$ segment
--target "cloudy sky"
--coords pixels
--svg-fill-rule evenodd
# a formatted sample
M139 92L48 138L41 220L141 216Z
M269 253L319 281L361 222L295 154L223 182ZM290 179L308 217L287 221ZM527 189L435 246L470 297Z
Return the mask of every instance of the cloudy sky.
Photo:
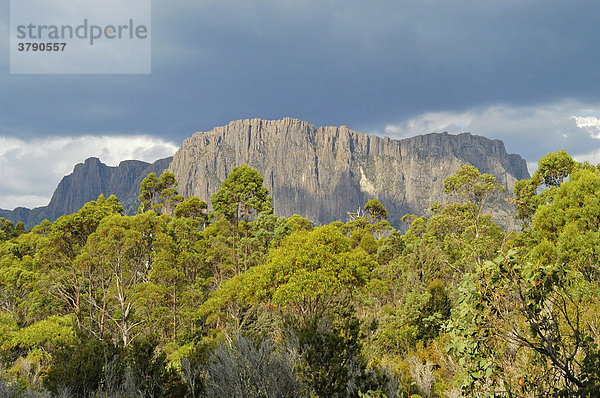
M357 131L400 138L434 131L467 132L503 140L509 152L522 154L533 168L537 159L548 152L564 148L578 159L600 163L600 22L600 3L592 1L516 0L491 1L391 0L352 1L324 0L153 0L152 5L152 72L148 75L18 75L9 73L9 0L0 0L0 54L0 108L0 208L46 205L59 179L88 156L97 156L112 166L129 157L150 161L174 153L184 138L236 119L256 117L274 119L289 116L303 119L317 125L346 125Z

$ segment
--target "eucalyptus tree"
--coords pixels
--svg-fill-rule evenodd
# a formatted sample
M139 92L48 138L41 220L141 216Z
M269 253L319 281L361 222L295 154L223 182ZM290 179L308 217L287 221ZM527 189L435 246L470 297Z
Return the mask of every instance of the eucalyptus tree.
M220 189L211 198L211 203L216 214L223 217L230 223L233 232L232 249L236 275L248 269L250 244L249 240L250 228L249 223L262 212L273 213L272 199L269 195L268 189L263 186L263 176L256 170L246 165L233 168L226 180L222 182ZM243 247L243 270L241 264L238 245ZM240 242L240 229L243 234L243 243Z

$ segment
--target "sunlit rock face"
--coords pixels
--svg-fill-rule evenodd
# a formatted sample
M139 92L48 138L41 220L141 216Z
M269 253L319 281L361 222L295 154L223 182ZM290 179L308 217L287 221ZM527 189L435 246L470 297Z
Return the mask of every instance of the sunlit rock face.
M490 173L511 190L516 180L529 178L525 160L518 155L507 154L502 141L489 139L467 133L452 135L445 133L424 135L398 140L359 133L345 127L317 127L298 119L287 118L280 120L247 119L235 121L207 132L198 132L184 141L169 167L179 182L179 191L185 196L195 195L208 202L233 167L246 164L260 171L273 198L276 214L284 216L301 214L319 225L337 220L346 221L348 211L355 211L372 198L377 198L389 211L391 224L398 225L403 214L423 214L435 201L446 202L442 182L463 165L473 165L483 173Z

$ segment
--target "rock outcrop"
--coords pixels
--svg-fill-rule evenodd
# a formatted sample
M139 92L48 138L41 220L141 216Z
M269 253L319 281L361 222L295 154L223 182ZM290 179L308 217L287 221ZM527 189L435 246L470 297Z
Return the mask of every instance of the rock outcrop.
M198 132L186 140L175 155L169 167L179 182L179 191L185 196L195 195L208 202L235 165L247 164L261 172L264 177L264 183L271 193L276 213L283 216L299 214L318 224L347 219L347 212L360 208L371 198L378 198L390 213L390 221L397 225L404 213L421 214L436 201L444 202L443 181L463 165L473 165L483 173L491 173L504 185L512 190L515 180L529 178L525 160L518 155L507 154L502 141L489 139L467 133L452 135L446 133L423 135L401 140L379 137L356 132L344 127L316 127L301 120L287 118L280 120L266 120L256 119L235 121L207 132Z
M77 212L85 203L97 199L99 195L103 194L107 197L113 194L119 198L127 214L132 214L137 211L139 190L140 183L149 173L154 172L159 175L166 170L173 157L169 157L155 162L151 164L146 162L134 160L123 161L116 167L108 166L96 158L89 158L83 163L77 164L71 174L64 177L57 186L50 202L47 206L32 209L18 208L11 211L0 209L0 216L14 222L23 221L27 227L35 226L45 219L53 221L62 215Z

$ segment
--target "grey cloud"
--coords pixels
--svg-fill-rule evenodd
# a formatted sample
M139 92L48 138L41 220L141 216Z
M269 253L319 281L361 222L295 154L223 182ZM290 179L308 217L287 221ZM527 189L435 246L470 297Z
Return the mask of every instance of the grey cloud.
M274 1L254 2L240 1L154 2L153 45L154 55L152 76L36 77L0 75L0 89L4 93L0 98L0 117L9 130L32 136L47 134L93 134L107 129L124 133L134 130L143 130L179 141L197 130L205 130L236 118L297 116L317 124L346 124L358 130L381 127L395 120L409 119L425 112L447 110L453 111L498 103L525 105L573 97L588 101L598 99L598 55L590 49L590 40L600 36L600 29L595 19L600 7L592 2L574 4L556 1L463 2L459 4L439 1L410 2ZM29 109L34 107L39 116L31 117Z

